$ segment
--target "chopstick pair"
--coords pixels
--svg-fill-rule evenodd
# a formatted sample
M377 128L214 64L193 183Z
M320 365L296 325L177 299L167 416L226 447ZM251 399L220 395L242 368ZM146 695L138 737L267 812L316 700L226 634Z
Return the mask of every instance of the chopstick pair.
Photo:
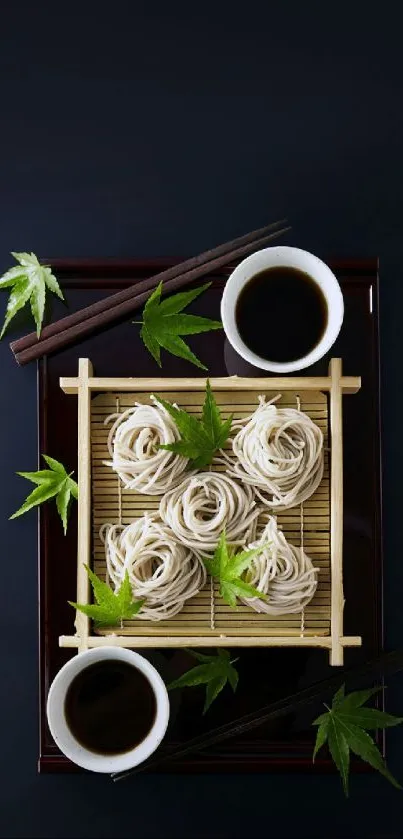
M146 301L149 295L162 280L164 284L163 293L170 293L186 286L209 273L244 257L282 235L291 229L284 219L260 228L176 265L57 321L43 328L39 340L34 332L9 344L19 365L23 365L50 353L57 351L71 344L84 339L94 332L120 321L129 316Z
M364 678L373 679L380 676L391 675L403 670L403 648L390 653L384 653L358 667L349 668L328 678L315 683L309 687L287 696L255 711L189 740L173 750L166 752L162 751L133 769L124 772L111 774L111 778L115 781L146 771L155 769L173 760L179 759L198 752L222 742L233 737L239 736L275 719L298 710L320 700L325 700L330 693L335 692L344 682L351 689L352 684Z

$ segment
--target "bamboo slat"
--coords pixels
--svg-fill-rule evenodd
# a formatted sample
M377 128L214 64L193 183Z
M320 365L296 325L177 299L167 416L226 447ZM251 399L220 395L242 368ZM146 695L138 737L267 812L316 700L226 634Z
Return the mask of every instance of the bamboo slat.
M89 603L89 583L85 565L89 565L91 560L91 420L91 395L88 385L89 377L93 375L92 363L87 359L79 359L78 417L78 484L79 492L78 519L77 583L77 603ZM80 652L87 649L90 629L90 623L88 617L78 610L76 614L75 625L80 642L78 648Z
M331 593L331 634L332 642L330 660L331 665L343 665L343 649L339 639L343 633L343 613L344 607L342 559L343 555L343 458L342 435L342 395L341 386L342 366L341 359L333 358L330 363L330 372L332 383L330 394L330 420L332 459L331 480L331 578L332 582Z
M298 390L303 388L310 391L330 391L332 382L330 376L324 377L307 377L246 378L234 376L225 378L210 378L211 387L216 391L230 389L234 391L256 389L260 392L267 390ZM132 392L138 390L152 392L159 389L163 391L183 391L204 390L206 378L195 379L191 378L151 379L119 378L108 378L90 377L88 384L89 390L98 391ZM343 393L356 393L360 389L361 381L359 377L342 377L341 384ZM61 377L60 386L65 393L77 394L79 385L79 378Z
M218 637L207 644L204 636L187 635L181 638L181 646L198 648L208 646L225 647L229 646L246 647L315 647L331 650L331 636L323 637L314 636L310 637L306 636L302 637L279 636L271 638L261 637L254 639L252 645L250 636L238 636L229 640L227 636ZM125 636L118 634L110 634L105 636L89 636L88 643L88 648L99 648L105 646L116 646L130 648L170 648L179 646L178 637L169 635L156 639L152 637ZM66 648L79 648L79 639L75 636L60 636L59 641L60 646ZM343 647L361 647L362 640L360 636L350 636L339 638Z

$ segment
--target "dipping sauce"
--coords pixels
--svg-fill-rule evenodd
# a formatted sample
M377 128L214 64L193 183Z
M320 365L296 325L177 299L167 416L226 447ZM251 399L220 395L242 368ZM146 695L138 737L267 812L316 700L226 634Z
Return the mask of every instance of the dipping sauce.
M77 674L67 690L64 707L67 724L73 736L86 749L101 755L114 755L130 751L141 743L149 733L154 723L156 715L156 700L154 691L149 681L137 668L122 660L105 659L90 665Z
M237 300L235 312L236 325L241 339L250 350L263 359L281 363L302 359L319 344L327 327L328 317L327 302L318 284L306 272L290 267L273 267L262 271L251 278L242 289Z

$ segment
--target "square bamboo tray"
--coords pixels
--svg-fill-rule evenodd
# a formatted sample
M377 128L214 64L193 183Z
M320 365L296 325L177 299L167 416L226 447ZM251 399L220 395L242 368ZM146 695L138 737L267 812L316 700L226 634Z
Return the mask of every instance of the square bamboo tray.
M360 387L360 378L342 376L342 359L331 359L328 377L250 378L211 378L211 384L224 417L233 412L235 418L248 415L256 408L258 395L264 394L268 399L281 392L278 405L299 407L319 425L325 437L325 469L322 481L314 495L300 506L277 515L278 522L291 544L303 547L319 570L317 591L303 613L273 617L257 613L243 604L233 611L219 598L216 585L211 582L173 618L155 623L146 621L126 621L116 635L116 628L94 632L88 618L78 611L76 618L76 636L60 636L59 645L81 650L106 645L141 648L147 647L212 646L248 647L319 647L329 650L331 665L342 665L344 646L360 646L361 637L343 635L343 463L342 440L342 395L356 393ZM116 474L102 463L110 458L107 448L108 429L103 422L109 414L125 410L138 401L148 401L151 393L161 394L190 411L199 413L204 396L205 378L157 379L114 379L94 377L91 362L80 358L78 378L60 378L60 385L65 394L78 394L78 480L79 486L77 574L77 602L90 603L88 579L84 564L91 565L99 576L106 578L104 550L99 537L99 527L106 522L127 524L145 512L158 509L159 498L125 490Z

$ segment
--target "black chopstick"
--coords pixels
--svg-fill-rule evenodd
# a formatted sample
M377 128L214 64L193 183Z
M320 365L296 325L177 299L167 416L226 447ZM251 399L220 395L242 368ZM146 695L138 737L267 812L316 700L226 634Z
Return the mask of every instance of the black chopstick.
M348 685L364 678L374 679L380 676L391 675L403 670L403 648L393 652L385 653L357 667L352 667L337 673L306 688L267 705L258 710L189 740L171 751L159 751L151 758L133 769L125 772L112 774L111 778L115 781L159 767L165 763L205 749L227 739L241 735L269 721L293 712L322 699L326 699L327 695L336 690L344 683Z
M241 259L281 236L291 228L284 224L285 220L280 220L253 231L176 265L116 293L100 300L43 328L39 339L34 332L10 343L10 346L18 363L22 365L82 340L91 334L129 317L148 297L160 282L164 281L164 293L170 293L184 287L214 271Z

